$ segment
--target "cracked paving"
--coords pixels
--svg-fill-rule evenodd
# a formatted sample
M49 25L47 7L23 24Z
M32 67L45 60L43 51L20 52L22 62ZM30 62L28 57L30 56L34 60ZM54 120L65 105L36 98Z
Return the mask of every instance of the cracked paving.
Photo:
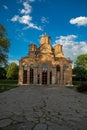
M25 86L24 87L20 87L1 93L0 94L0 130L86 130L87 128L87 95L85 94L79 93L71 89L64 87L43 87L33 86L29 87Z

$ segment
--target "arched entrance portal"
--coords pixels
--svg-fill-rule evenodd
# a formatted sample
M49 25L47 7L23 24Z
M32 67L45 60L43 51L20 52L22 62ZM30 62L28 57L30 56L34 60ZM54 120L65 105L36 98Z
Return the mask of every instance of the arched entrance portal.
M47 66L48 65L44 64L42 66L42 84L47 84Z
M60 76L61 78L60 71L60 65L57 65L56 68L56 84L60 84Z
M27 65L24 65L23 68L23 84L27 84Z
M37 84L40 84L40 65L38 65L37 72Z

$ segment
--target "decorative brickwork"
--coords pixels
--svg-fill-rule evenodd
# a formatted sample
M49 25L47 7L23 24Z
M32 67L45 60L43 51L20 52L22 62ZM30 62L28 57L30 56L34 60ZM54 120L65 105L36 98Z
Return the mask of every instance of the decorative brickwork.
M72 64L71 60L64 57L62 50L63 45L58 44L53 47L51 46L50 41L50 37L45 34L45 35L40 38L40 47L38 48L35 44L31 44L29 48L29 52L27 57L22 58L19 62L19 85L23 85L24 84L29 85L33 84L37 85L36 84L40 85L44 84L51 85L49 84L58 85L67 85L72 84Z

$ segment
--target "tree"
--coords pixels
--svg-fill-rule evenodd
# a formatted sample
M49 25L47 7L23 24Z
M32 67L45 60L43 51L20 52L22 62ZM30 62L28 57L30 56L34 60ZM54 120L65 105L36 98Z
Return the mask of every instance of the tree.
M87 69L87 54L81 54L83 55L79 55L77 58L76 63L75 61L75 66L80 67L78 66L82 66L86 71Z
M6 79L6 71L5 67L0 67L0 79Z
M76 61L75 64L73 71L74 74L76 74L76 78L79 80L85 80L86 82L87 78L87 54L83 54L78 56Z
M8 55L7 54L10 44L9 39L5 36L7 36L7 32L5 28L4 29L3 25L0 24L0 66L2 66L6 64L7 63L7 59Z
M17 79L18 77L18 67L16 63L14 62L13 62L8 65L7 74L6 75L7 79Z

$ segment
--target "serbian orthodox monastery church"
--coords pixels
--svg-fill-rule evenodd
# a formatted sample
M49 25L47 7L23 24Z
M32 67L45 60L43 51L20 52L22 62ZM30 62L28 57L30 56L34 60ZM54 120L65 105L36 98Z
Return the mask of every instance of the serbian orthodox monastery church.
M72 62L69 58L65 58L63 53L62 48L63 46L58 43L53 48L50 42L50 40L51 40L49 36L45 34L46 35L41 36L40 41L40 45L38 48L35 44L31 44L29 47L29 51L28 56L24 57L25 58L20 59L19 64L19 85L30 85L34 84L35 85L44 85L42 84L49 85L68 85L72 84Z

